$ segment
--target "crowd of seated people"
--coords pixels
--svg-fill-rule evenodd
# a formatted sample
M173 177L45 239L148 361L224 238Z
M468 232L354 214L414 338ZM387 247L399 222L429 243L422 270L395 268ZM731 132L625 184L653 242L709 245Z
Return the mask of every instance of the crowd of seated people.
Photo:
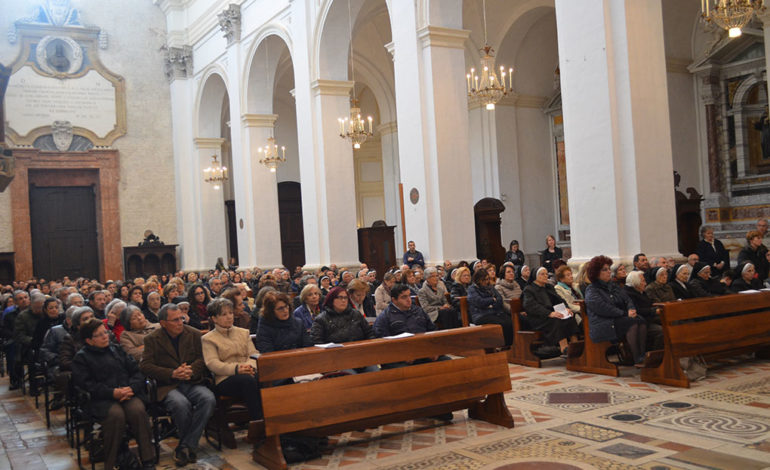
M277 269L214 270L207 272L184 272L103 283L81 278L75 279L18 281L2 288L0 327L11 390L21 386L23 367L44 362L47 375L58 391L53 407L62 406L62 397L72 379L92 395L93 417L103 422L107 464L114 463L126 423L139 443L140 460L150 466L146 435L145 388L136 385L149 377L157 383L157 397L170 412L181 439L173 457L178 465L195 462L198 442L218 396L233 396L245 402L252 420L260 418L258 371L251 355L328 343L337 343L460 327L460 298L466 297L471 324L501 324L506 346L514 342L510 300L521 299L520 322L523 328L541 331L543 340L542 358L565 354L568 344L580 337L580 300L584 300L591 340L619 342L626 346L634 363L641 363L646 351L662 347L662 331L655 303L722 295L766 287L770 255L762 242L768 225L762 221L746 235L746 244L737 257L738 264L732 269L729 255L710 227L703 228L697 251L679 265L670 257L651 257L639 252L629 267L604 256L596 256L573 273L551 235L546 238L546 247L539 255L541 265L532 267L514 239L499 270L486 260L428 265L412 241L403 266L393 266L379 276L365 265L340 270L334 264L316 271ZM377 369L371 366L344 373L361 373ZM99 369L109 363L110 371ZM425 358L424 362L446 358Z

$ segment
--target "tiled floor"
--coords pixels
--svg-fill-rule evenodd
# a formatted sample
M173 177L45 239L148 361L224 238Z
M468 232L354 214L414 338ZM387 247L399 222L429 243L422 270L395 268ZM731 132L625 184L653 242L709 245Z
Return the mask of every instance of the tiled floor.
M770 468L770 361L758 361L744 356L712 365L708 378L685 389L641 383L635 368L622 368L622 377L616 378L565 371L562 359L545 361L543 370L510 365L513 390L506 395L506 401L515 421L515 429L505 429L484 422L469 420L465 412L456 412L454 421L449 426L430 420L415 420L331 437L332 449L323 458L293 466L297 469L448 469L518 470L533 469L724 469L749 470ZM42 413L35 409L33 400L7 390L7 377L0 382L0 470L10 468L28 470L77 468L63 435L63 412L55 412L53 430L47 431ZM187 468L212 469L259 469L251 460L250 449L240 432L238 449L219 453L204 443L199 462ZM176 442L170 439L163 442L160 468L173 468L170 455Z

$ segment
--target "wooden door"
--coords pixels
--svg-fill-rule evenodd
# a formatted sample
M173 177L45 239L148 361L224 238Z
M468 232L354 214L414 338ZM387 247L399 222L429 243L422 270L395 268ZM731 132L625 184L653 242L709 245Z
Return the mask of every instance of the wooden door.
M280 229L282 253L282 262L284 266L293 272L294 268L305 264L305 253L301 195L301 188L300 183L294 182L283 182L278 184L278 194Z
M33 271L35 276L50 279L56 279L67 275L72 279L78 277L99 278L98 248L96 224L95 190L92 186L52 187L39 187L30 185L30 214L32 243Z

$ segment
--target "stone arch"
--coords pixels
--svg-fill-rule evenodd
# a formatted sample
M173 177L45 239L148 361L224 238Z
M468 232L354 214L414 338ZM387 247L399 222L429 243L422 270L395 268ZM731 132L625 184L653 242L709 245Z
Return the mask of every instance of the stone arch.
M764 82L755 75L751 75L747 78L741 82L736 91L734 96L732 105L733 107L746 104L749 96L749 92L757 85Z
M357 73L361 78L361 82L365 83L374 95L379 109L380 118L380 122L390 122L396 120L396 109L395 94L393 88L386 78L374 64L364 57L356 56L354 65Z
M204 71L200 82L201 84L196 102L197 102L195 118L196 120L194 127L197 131L197 137L221 137L221 115L223 102L228 93L227 79L223 69L215 65Z
M249 47L247 55L248 59L244 68L242 98L241 108L247 113L262 114L272 114L272 97L275 89L276 69L284 53L288 51L289 58L293 61L293 43L289 32L282 23L269 23L257 31L256 37ZM267 65L269 83L265 86L256 85L265 81L265 55L270 62Z

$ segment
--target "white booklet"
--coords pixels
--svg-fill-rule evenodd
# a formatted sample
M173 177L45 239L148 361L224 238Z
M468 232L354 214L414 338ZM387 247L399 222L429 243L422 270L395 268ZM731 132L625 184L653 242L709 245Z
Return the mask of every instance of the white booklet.
M761 291L753 289L749 289L749 290L740 291L739 293L742 294L749 294L758 293Z
M337 348L343 347L343 345L338 343L327 343L323 344L316 344L315 347L326 349Z
M414 336L414 334L408 332L404 332L402 333L397 335L387 336L383 337L386 339L394 339L405 338Z
M560 314L562 319L567 319L573 316L573 315L572 311L567 308L564 303L560 303L553 306L554 310L555 311Z

